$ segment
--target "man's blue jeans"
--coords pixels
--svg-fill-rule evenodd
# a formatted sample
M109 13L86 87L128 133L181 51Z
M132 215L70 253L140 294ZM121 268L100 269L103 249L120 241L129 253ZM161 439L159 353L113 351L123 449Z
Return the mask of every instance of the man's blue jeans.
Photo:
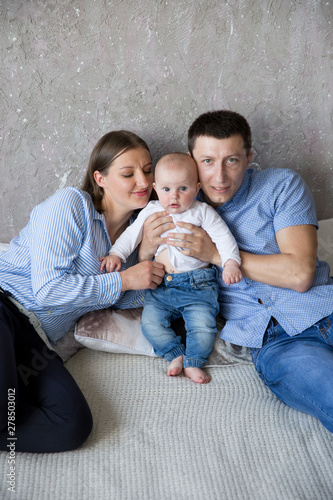
M152 345L156 354L170 361L183 354L183 367L202 367L207 360L212 349L217 331L216 324L216 316L219 310L218 301L218 287L215 279L216 273L215 268L207 268L183 273L165 275L163 283L155 290L146 290L142 320L142 332ZM183 317L187 334L186 339L186 349L182 342L181 337L176 335L170 326L171 322L179 317Z
M333 432L333 314L323 319L303 332L293 337L288 336L279 324L275 325L271 321L264 337L263 347L259 349L251 349L252 359L260 377L278 398L290 407L314 416L319 419L329 431Z

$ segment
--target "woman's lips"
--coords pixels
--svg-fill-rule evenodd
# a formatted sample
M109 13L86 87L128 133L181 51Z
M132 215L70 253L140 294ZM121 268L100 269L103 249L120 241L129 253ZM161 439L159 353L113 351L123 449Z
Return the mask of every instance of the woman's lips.
M141 191L137 191L132 193L137 196L142 197L146 196L148 194L148 190L143 190Z

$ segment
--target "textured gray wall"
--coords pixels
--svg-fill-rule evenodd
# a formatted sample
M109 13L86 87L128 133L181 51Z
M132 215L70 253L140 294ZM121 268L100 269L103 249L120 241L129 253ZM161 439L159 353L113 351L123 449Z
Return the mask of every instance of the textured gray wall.
M319 218L333 217L332 182L333 154L333 79L332 75L333 5L332 0L193 0L114 0L0 0L0 52L2 64L0 79L0 125L1 159L0 241L9 241L25 224L33 206L66 185L80 186L93 145L106 132L112 129L127 128L140 134L150 144L154 159L171 150L186 150L186 132L194 117L208 109L230 108L247 116L254 133L255 161L265 168L269 166L290 167L300 172L308 183L315 197Z

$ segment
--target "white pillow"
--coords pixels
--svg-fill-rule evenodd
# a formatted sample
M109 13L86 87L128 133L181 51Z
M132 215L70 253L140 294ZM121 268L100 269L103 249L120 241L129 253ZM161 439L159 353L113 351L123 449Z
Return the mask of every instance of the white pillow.
M76 326L74 335L76 340L83 345L92 349L109 352L117 353L138 354L151 356L155 356L152 346L142 333L141 328L141 320L142 308L137 309L119 310L109 308L90 312L81 317Z
M9 244L1 243L0 244L0 253L7 250L9 246Z

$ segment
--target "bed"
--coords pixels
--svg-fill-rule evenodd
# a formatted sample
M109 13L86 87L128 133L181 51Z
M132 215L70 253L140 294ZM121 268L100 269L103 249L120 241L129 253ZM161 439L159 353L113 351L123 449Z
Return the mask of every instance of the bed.
M94 426L90 437L80 449L70 452L39 455L15 453L15 495L8 490L9 454L0 452L0 465L2 472L1 499L38 500L70 500L74 498L81 500L184 500L189 499L208 500L327 500L333 497L333 436L314 418L289 408L277 400L259 379L250 361L248 351L217 341L207 369L212 377L211 383L201 386L182 376L172 378L166 376L166 361L144 352L133 354L133 346L126 350L88 348L83 348L72 335L65 340L62 354L70 371L86 396L94 417ZM333 270L333 219L320 222L318 237L320 258L329 262ZM138 318L125 318L124 329Z

